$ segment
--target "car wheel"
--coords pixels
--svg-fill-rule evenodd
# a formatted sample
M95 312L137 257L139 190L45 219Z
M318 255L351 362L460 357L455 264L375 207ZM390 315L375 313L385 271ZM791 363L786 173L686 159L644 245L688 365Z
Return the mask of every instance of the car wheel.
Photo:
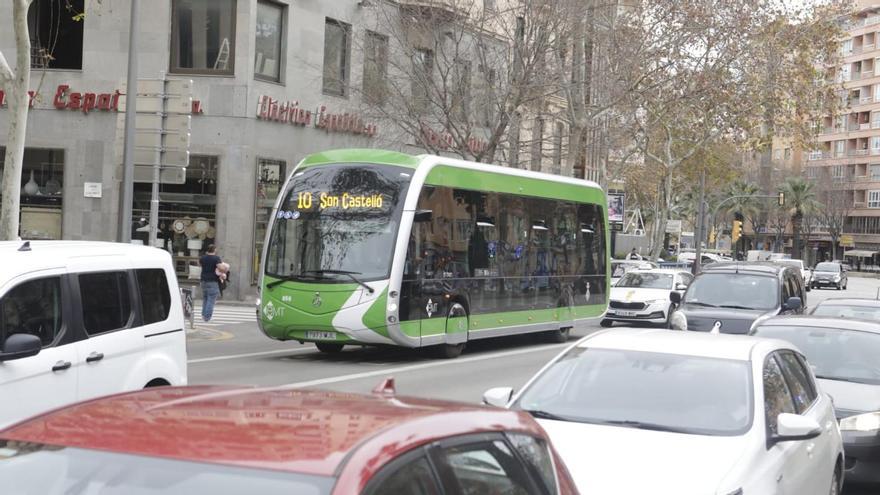
M839 470L836 468L833 474L832 481L829 493L831 495L840 495L840 487Z
M612 320L604 319L600 321L600 326L604 328L607 328L612 326L613 325L613 321Z
M671 316L673 312L671 306L667 311L667 313L666 318L664 323L660 324L661 328L669 329L673 328L671 326Z
M315 343L318 350L323 353L332 354L338 353L344 348L344 344L321 342Z
M838 284L836 286L836 290L840 291L842 287L840 286L842 285Z

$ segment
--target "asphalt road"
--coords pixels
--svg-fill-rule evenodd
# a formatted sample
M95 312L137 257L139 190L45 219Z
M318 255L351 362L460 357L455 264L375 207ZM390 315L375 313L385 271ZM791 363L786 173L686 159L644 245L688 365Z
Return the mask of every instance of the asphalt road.
M399 394L479 403L483 391L498 386L521 387L538 369L568 344L547 344L538 336L530 335L475 342L469 345L461 357L453 360L440 360L421 350L349 347L337 355L321 354L313 345L273 341L262 335L257 327L253 307L220 306L216 319L222 322L209 327L197 322L195 330L188 331L189 378L190 384L290 385L367 393L386 376L394 376ZM832 297L876 297L880 279L850 277L848 291L814 290L808 293L807 306ZM570 342L598 329L598 326L580 326L573 331ZM877 492L848 489L845 495L859 495Z

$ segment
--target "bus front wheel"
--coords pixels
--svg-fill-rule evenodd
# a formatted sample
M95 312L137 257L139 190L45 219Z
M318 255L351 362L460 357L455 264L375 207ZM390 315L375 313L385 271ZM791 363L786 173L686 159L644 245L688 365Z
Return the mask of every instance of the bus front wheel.
M342 350L344 346L343 344L322 342L316 342L315 344L318 350L323 353L332 354L338 353Z
M468 316L467 311L461 303L453 302L450 306L447 314L446 325L446 334L453 333L467 332L468 328ZM453 359L458 357L462 352L466 344L464 342L456 344L443 344L436 346L435 351L436 355L443 359Z

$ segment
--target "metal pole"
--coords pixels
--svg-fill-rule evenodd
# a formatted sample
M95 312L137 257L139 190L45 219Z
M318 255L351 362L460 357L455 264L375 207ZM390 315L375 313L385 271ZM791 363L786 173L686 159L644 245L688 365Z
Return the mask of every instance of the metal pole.
M162 98L162 113L161 117L162 123L160 133L160 148L157 150L153 165L153 172L151 198L150 204L149 235L149 246L156 246L158 235L159 188L161 179L161 168L163 160L163 153L165 145L165 122L167 111L167 101L166 97L167 89L167 81L164 71L159 75L162 82L161 100Z
M693 272L695 275L701 272L701 247L704 235L705 219L705 168L701 171L700 188L700 196L698 212L697 232L695 234L695 258L693 266Z
M138 72L137 61L137 23L138 0L131 0L131 6L129 36L126 100L126 108L124 124L124 144L121 216L119 220L118 242L131 243L132 210L133 194L134 155L136 125L135 121L136 115L137 83Z

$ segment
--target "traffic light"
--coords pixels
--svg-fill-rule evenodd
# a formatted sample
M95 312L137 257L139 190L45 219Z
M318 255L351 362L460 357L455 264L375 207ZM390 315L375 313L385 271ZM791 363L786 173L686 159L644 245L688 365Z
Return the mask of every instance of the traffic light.
M742 221L738 220L734 220L732 229L731 238L733 243L735 243L739 240L742 235Z

